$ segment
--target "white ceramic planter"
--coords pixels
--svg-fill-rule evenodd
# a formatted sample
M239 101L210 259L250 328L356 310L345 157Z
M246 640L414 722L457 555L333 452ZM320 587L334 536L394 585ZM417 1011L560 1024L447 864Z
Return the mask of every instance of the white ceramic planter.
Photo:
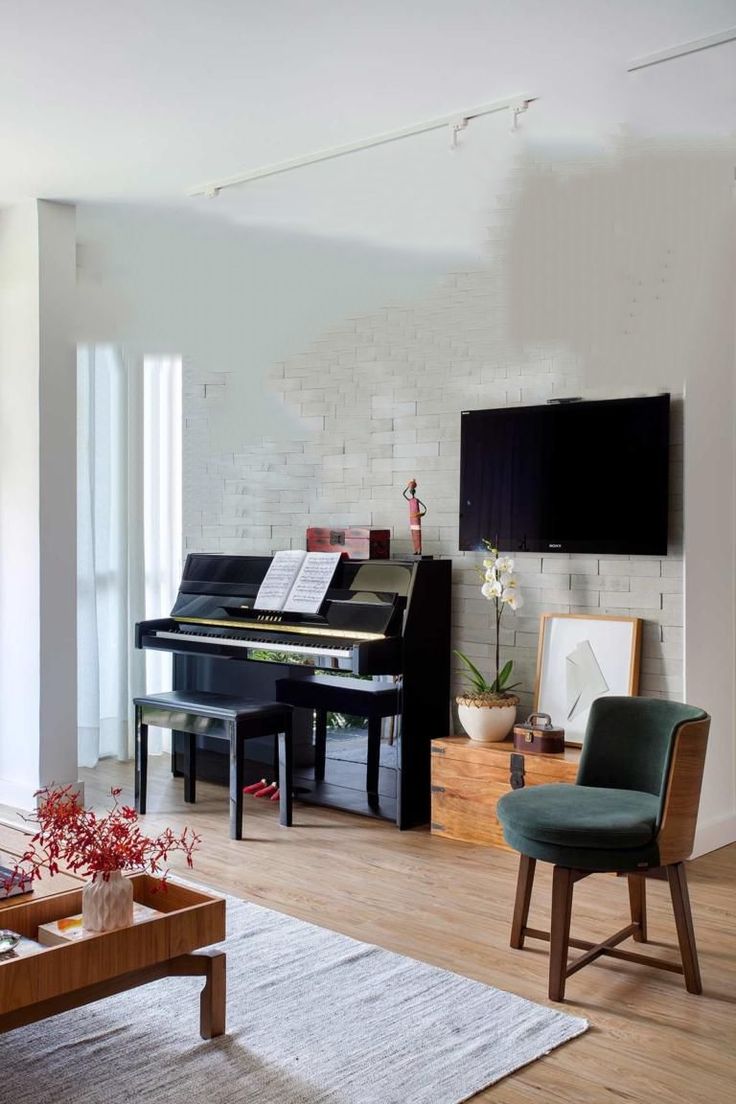
M82 904L83 926L86 931L107 931L131 925L133 921L133 886L131 880L123 876L120 870L110 872L108 880L104 880L102 875L98 875L84 887Z
M506 738L514 725L519 700L514 694L501 698L480 695L475 697L457 697L457 701L459 721L470 739L482 743L500 742Z

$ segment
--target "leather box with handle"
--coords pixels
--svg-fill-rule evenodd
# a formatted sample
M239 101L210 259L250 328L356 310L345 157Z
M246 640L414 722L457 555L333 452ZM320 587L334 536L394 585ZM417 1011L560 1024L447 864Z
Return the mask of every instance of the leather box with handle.
M514 747L523 751L541 754L563 754L565 750L565 733L563 728L552 725L552 720L549 714L543 713L532 713L526 722L514 726L513 733Z

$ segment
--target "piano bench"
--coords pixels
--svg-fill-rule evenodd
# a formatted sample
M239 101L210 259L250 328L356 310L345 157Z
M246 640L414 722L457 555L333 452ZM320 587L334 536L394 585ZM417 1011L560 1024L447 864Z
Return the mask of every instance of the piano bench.
M146 812L148 729L151 725L188 733L187 768L185 779L185 801L195 802L196 780L196 738L201 735L228 740L230 745L230 838L242 840L243 798L245 743L248 739L270 735L278 736L280 825L291 826L293 794L292 761L292 709L285 704L199 691L173 691L134 697L136 731L135 750L135 809L142 814Z
M356 678L333 676L311 676L303 678L284 678L276 681L276 696L278 701L294 707L308 708L316 711L315 763L315 781L323 781L325 776L326 754L326 717L328 710L368 718L368 743L366 777L366 789L370 801L377 802L380 761L381 719L401 714L400 692L398 687Z

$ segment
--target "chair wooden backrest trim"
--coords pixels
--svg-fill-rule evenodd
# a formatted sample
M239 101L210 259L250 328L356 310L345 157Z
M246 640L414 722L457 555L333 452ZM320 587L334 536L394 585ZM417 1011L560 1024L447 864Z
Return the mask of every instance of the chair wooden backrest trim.
M683 861L689 857L692 851L695 833L710 722L710 716L700 720L686 722L679 726L675 738L670 764L661 825L657 838L661 866Z

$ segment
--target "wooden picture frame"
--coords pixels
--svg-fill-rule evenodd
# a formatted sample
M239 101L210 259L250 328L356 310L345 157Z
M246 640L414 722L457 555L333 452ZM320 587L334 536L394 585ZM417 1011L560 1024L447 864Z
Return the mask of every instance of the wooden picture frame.
M540 625L534 700L534 710L551 714L553 724L564 727L566 744L582 745L590 707L597 697L609 695L634 695L638 693L643 619L626 616L565 613L545 613L540 616Z

